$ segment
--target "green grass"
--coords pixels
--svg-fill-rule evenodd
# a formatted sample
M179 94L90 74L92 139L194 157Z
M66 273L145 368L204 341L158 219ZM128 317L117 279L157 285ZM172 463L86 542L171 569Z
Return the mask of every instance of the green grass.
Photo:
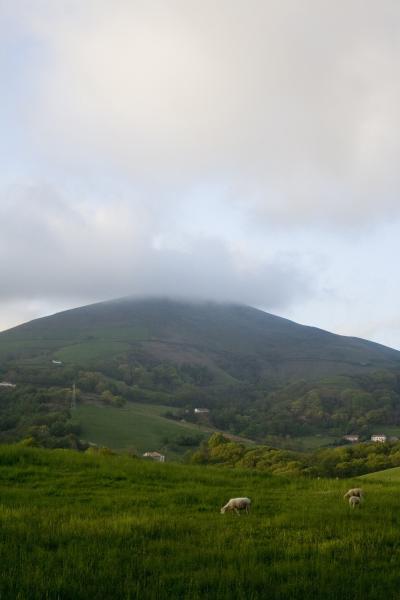
M67 346L54 354L55 358L67 363L74 363L85 364L85 363L103 359L129 350L130 345L124 342L108 340L92 340L94 341L83 342Z
M289 438L278 436L266 436L265 443L274 447L296 451L312 451L321 448L331 446L337 439L337 437L327 435L318 434L306 436L290 437Z
M364 479L377 481L400 482L400 467L391 468L376 472L361 476Z
M305 327L249 307L214 303L191 303L148 298L144 299L124 299L82 307L28 323L7 332L0 333L0 358L15 350L18 358L57 351L68 360L84 365L88 357L95 360L103 356L104 344L129 342L134 345L133 351L140 357L143 350L154 358L173 358L177 363L193 361L214 368L219 368L238 379L245 380L247 371L242 369L244 360L251 364L255 357L260 364L260 373L287 381L300 378L330 378L335 385L347 385L345 380L339 384L340 377L381 368L398 367L400 358L399 352L362 340L338 336L309 327ZM113 356L112 350L107 356Z
M351 510L342 498L343 492L356 481L285 479L248 471L149 463L124 457L108 457L81 455L73 452L0 447L1 502L0 507L0 596L2 600L87 599L189 600L278 599L370 600L399 598L400 584L400 513L398 509L398 486L387 482L363 481L367 501L360 510ZM234 495L249 495L254 502L250 516L220 515L219 507Z
M182 435L204 434L207 430L194 424L177 422L167 419L162 416L170 407L164 406L148 405L137 403L130 403L122 408L118 408L88 404L79 406L73 414L74 421L80 424L82 429L81 436L85 440L120 451L134 449L141 453L155 450L162 451L165 444L165 437L172 441ZM167 460L174 460L182 457L189 447L183 447L179 450L165 450Z
M395 436L400 438L400 427L398 426L377 425L374 425L374 432L376 433L380 433L384 434L388 436Z
M292 440L298 444L298 450L310 451L315 450L319 448L326 447L332 445L337 439L337 437L326 435L313 435L311 436L296 437Z

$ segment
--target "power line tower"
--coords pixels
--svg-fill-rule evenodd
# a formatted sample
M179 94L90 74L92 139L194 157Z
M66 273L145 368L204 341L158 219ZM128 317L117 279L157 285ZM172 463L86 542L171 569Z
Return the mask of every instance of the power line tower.
M74 381L72 387L71 405L71 410L75 410L76 408L76 385Z

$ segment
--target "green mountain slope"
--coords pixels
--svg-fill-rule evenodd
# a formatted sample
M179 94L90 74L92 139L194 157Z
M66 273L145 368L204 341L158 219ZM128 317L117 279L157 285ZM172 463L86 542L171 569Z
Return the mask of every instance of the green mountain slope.
M396 366L400 364L400 353L384 346L356 338L335 335L319 329L300 325L247 306L211 303L193 303L155 299L124 299L82 307L33 321L0 334L0 359L53 357L66 362L86 366L111 357L127 354L133 359L142 356L177 363L191 363L203 365L215 371L240 380L254 379L263 376L274 376L282 379L359 373L382 367Z
M12 441L31 435L39 444L76 446L77 441L68 441L68 436L78 435L76 425L70 421L71 389L76 385L78 405L123 407L129 402L175 408L169 418L177 423L190 422L206 427L211 427L255 440L293 448L319 446L322 439L334 441L345 433L358 432L365 440L376 428L400 426L400 352L362 339L336 335L316 328L304 326L247 306L206 302L187 302L164 299L132 299L128 298L86 306L33 321L0 334L0 377L17 383L17 389L0 389L0 441ZM124 419L111 410L113 423L92 408L101 427L97 429L96 440L107 445L112 438L114 448L122 448L117 435ZM81 432L89 442L94 430L83 416ZM126 444L135 446L135 437L125 436ZM197 406L210 411L201 415L194 413ZM324 436L315 440L317 434Z

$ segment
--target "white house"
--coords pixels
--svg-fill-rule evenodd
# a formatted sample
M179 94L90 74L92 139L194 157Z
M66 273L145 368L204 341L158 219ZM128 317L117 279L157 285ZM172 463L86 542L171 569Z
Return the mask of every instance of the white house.
M195 408L194 411L195 414L206 414L210 412L211 411L207 408Z
M384 434L375 434L371 436L371 441L376 442L383 443L387 441L387 436Z
M58 360L54 360L53 358L52 363L52 364L57 365L61 365L63 364L62 361Z
M0 382L0 387L11 388L15 388L16 386L17 385L9 382Z
M145 452L143 455L143 457L152 459L159 462L165 462L165 455L162 454L158 452Z
M355 443L359 441L359 435L355 434L349 434L351 435L347 435L343 436L343 439L350 442Z

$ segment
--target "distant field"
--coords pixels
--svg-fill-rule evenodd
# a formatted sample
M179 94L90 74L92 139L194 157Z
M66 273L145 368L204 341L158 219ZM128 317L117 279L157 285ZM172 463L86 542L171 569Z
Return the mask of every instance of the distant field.
M207 430L194 424L171 421L162 416L170 407L164 406L147 405L136 403L129 403L126 407L118 408L88 404L79 406L73 414L74 421L78 422L82 428L81 437L88 441L120 451L134 449L141 453L148 451L162 451L166 444L165 439L173 440L182 435L207 435ZM189 448L184 446L176 451L166 450L167 460L180 458Z
M361 476L364 479L380 481L386 481L390 482L393 481L400 482L400 467L393 467L395 468L385 469L386 470L376 472Z
M337 437L325 435L309 435L311 436L295 437L289 437L289 438L274 436L267 436L265 440L265 444L275 447L297 451L311 451L320 448L332 445L337 439Z
M128 343L118 341L106 340L94 340L66 346L54 354L54 357L66 363L76 363L83 364L86 362L91 362L109 357L129 350L130 346Z
M400 427L398 426L388 426L383 425L381 426L374 426L374 431L377 433L382 433L388 436L395 436L400 438Z
M363 480L367 498L361 510L351 510L342 497L347 488L359 485L359 480L312 480L301 478L286 479L255 471L152 463L126 457L89 456L63 450L53 451L2 446L0 450L0 477L1 493L0 516L0 600L287 600L397 600L400 588L400 522L398 483ZM250 515L220 514L219 509L231 496L248 495L254 503Z
M332 445L337 439L337 437L325 435L314 435L312 436L306 436L298 438L293 438L293 441L299 443L299 450L305 450L305 451L318 449L318 448Z

